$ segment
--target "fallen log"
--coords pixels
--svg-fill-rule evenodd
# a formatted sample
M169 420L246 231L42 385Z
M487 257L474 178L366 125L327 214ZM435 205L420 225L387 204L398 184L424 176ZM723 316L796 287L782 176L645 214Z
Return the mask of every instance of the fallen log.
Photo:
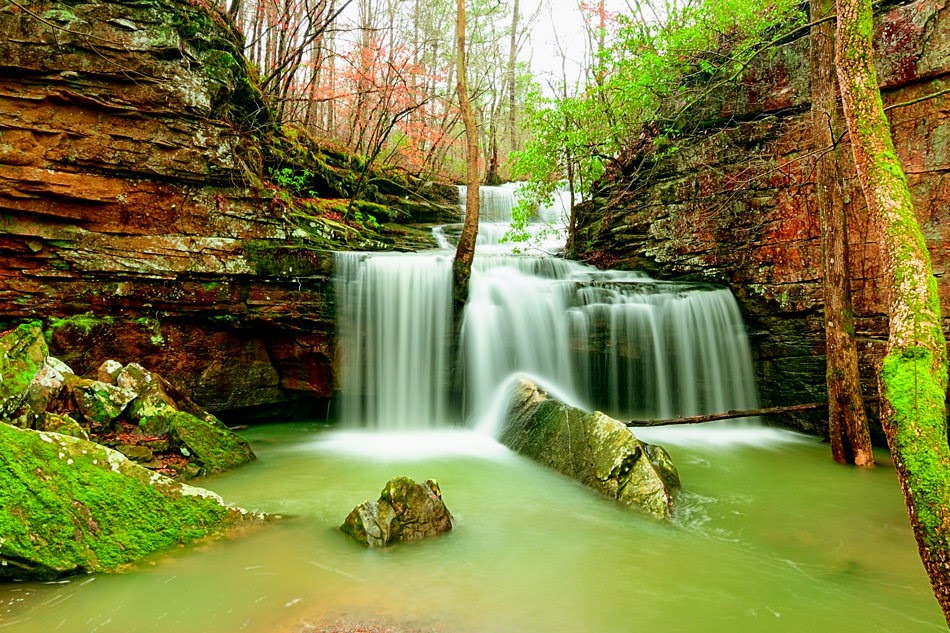
M746 417L794 413L819 409L827 407L827 402L817 402L813 403L742 410L735 410L719 413L688 416L676 418L660 419L630 420L623 423L629 427L644 427L670 425L691 424Z

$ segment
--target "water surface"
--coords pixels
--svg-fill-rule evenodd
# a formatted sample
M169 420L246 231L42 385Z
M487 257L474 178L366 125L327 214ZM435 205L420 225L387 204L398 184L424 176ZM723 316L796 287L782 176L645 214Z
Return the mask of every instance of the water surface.
M687 486L672 526L613 503L504 449L484 436L469 432L394 434L347 433L304 424L252 428L245 433L260 458L254 465L201 482L235 503L287 517L255 532L158 556L124 574L77 577L59 584L24 583L0 586L0 632L145 633L292 632L338 620L380 622L447 633L565 633L829 631L844 633L942 631L946 628L919 561L892 470L888 466L864 473L832 464L827 447L800 435L762 428L653 430L641 434L666 444ZM376 497L387 479L396 475L438 479L457 528L442 538L380 551L364 551L336 529L350 509L359 502Z

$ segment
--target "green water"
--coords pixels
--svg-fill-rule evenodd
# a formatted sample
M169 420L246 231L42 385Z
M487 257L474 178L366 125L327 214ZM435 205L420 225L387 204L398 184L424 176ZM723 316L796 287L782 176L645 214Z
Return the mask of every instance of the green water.
M0 633L293 632L339 620L383 623L450 633L574 633L802 631L813 633L946 631L919 560L891 467L862 472L832 464L826 447L809 438L769 430L709 431L652 438L666 443L686 487L674 525L661 524L611 502L480 437L468 434L413 436L353 436L308 425L283 425L247 430L260 460L242 470L200 482L238 505L285 515L285 519L246 535L167 553L123 574L80 577L59 584L0 584ZM447 504L456 517L456 529L445 537L382 551L364 551L335 529L352 506L376 496L388 477L438 478Z

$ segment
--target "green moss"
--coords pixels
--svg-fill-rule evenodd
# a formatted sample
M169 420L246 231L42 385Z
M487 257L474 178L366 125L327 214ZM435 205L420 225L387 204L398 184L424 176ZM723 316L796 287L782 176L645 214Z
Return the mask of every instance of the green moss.
M59 8L50 9L43 13L43 18L44 20L66 24L76 21L79 19L74 13L64 8L59 7Z
M894 349L884 358L881 371L882 395L893 410L893 426L888 435L893 438L891 449L899 468L906 472L905 478L922 530L918 530L931 548L947 548L948 521L950 521L950 448L948 448L945 403L947 384L946 365L927 348L914 346L903 350Z
M56 330L67 327L78 331L84 335L88 335L98 326L104 324L110 324L114 321L111 316L98 317L91 312L75 315L63 318L52 318L48 320L47 329L50 333Z
M197 490L182 486L135 466L113 451L86 441L56 434L24 431L0 424L0 500L0 578L48 578L79 571L99 571L111 569L172 545L189 542L241 520L241 512L224 507L217 499L194 495Z
M140 327L150 333L150 342L154 345L159 346L164 345L165 340L161 330L161 323L158 319L147 317L138 317L134 322Z
M230 430L213 416L203 419L182 411L168 412L165 421L169 429L169 434L175 442L187 450L191 457L200 463L202 476L226 471L256 459L248 442ZM141 423L147 423L148 419L143 419Z
M0 375L3 379L0 383L0 416L10 416L20 406L27 388L48 355L48 348L39 323L34 322L20 325L0 338Z
M327 250L310 247L300 242L265 240L252 240L245 243L245 256L258 275L296 278L329 273L332 267L332 257Z

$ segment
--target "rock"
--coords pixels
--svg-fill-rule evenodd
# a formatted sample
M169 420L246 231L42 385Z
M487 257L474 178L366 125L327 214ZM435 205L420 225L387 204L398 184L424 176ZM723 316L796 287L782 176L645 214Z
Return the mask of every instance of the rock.
M108 429L114 420L122 414L126 406L136 398L136 392L130 389L94 380L81 380L72 387L74 398L84 418L93 426Z
M384 547L392 543L416 541L452 530L452 517L442 500L441 491L436 481L428 480L420 485L407 477L399 477L389 481L382 491L378 500L363 502L350 512L341 527L342 531L369 548Z
M97 380L104 383L115 385L119 372L123 369L123 365L119 362L115 360L109 359L102 363L97 369Z
M21 325L0 337L0 417L10 418L24 403L29 386L42 366L48 354L48 350L41 328L35 323Z
M74 573L107 571L138 560L150 553L217 533L224 529L258 519L262 516L226 506L220 498L209 491L182 484L133 464L118 452L84 440L55 433L22 430L0 422L0 446L4 446L0 464L0 580L47 580Z
M519 453L574 479L626 505L634 505L659 518L668 518L672 511L675 493L681 487L678 474L669 456L663 448L639 441L622 423L599 412L589 413L557 401L528 379L521 379L516 385L507 418L500 437L501 442Z
M52 357L47 356L42 365L27 388L21 410L17 412L18 425L28 428L44 429L42 418L55 408L54 403L61 398L66 397L63 393L68 377L76 378L70 368L60 361Z
M91 440L88 432L74 419L70 415L66 414L61 415L52 413L46 413L45 417L41 424L37 426L36 430L52 432L79 438L85 440Z
M93 437L96 441L122 447L124 453L156 470L185 477L217 473L245 464L255 458L248 442L235 434L214 416L203 410L160 376L135 363L122 366L114 361L102 364L97 373L112 382L80 378L64 363L47 355L46 345L39 327L22 326L0 338L0 346L5 352L0 361L6 369L0 384L9 414L0 417L25 428L59 432L81 438Z

